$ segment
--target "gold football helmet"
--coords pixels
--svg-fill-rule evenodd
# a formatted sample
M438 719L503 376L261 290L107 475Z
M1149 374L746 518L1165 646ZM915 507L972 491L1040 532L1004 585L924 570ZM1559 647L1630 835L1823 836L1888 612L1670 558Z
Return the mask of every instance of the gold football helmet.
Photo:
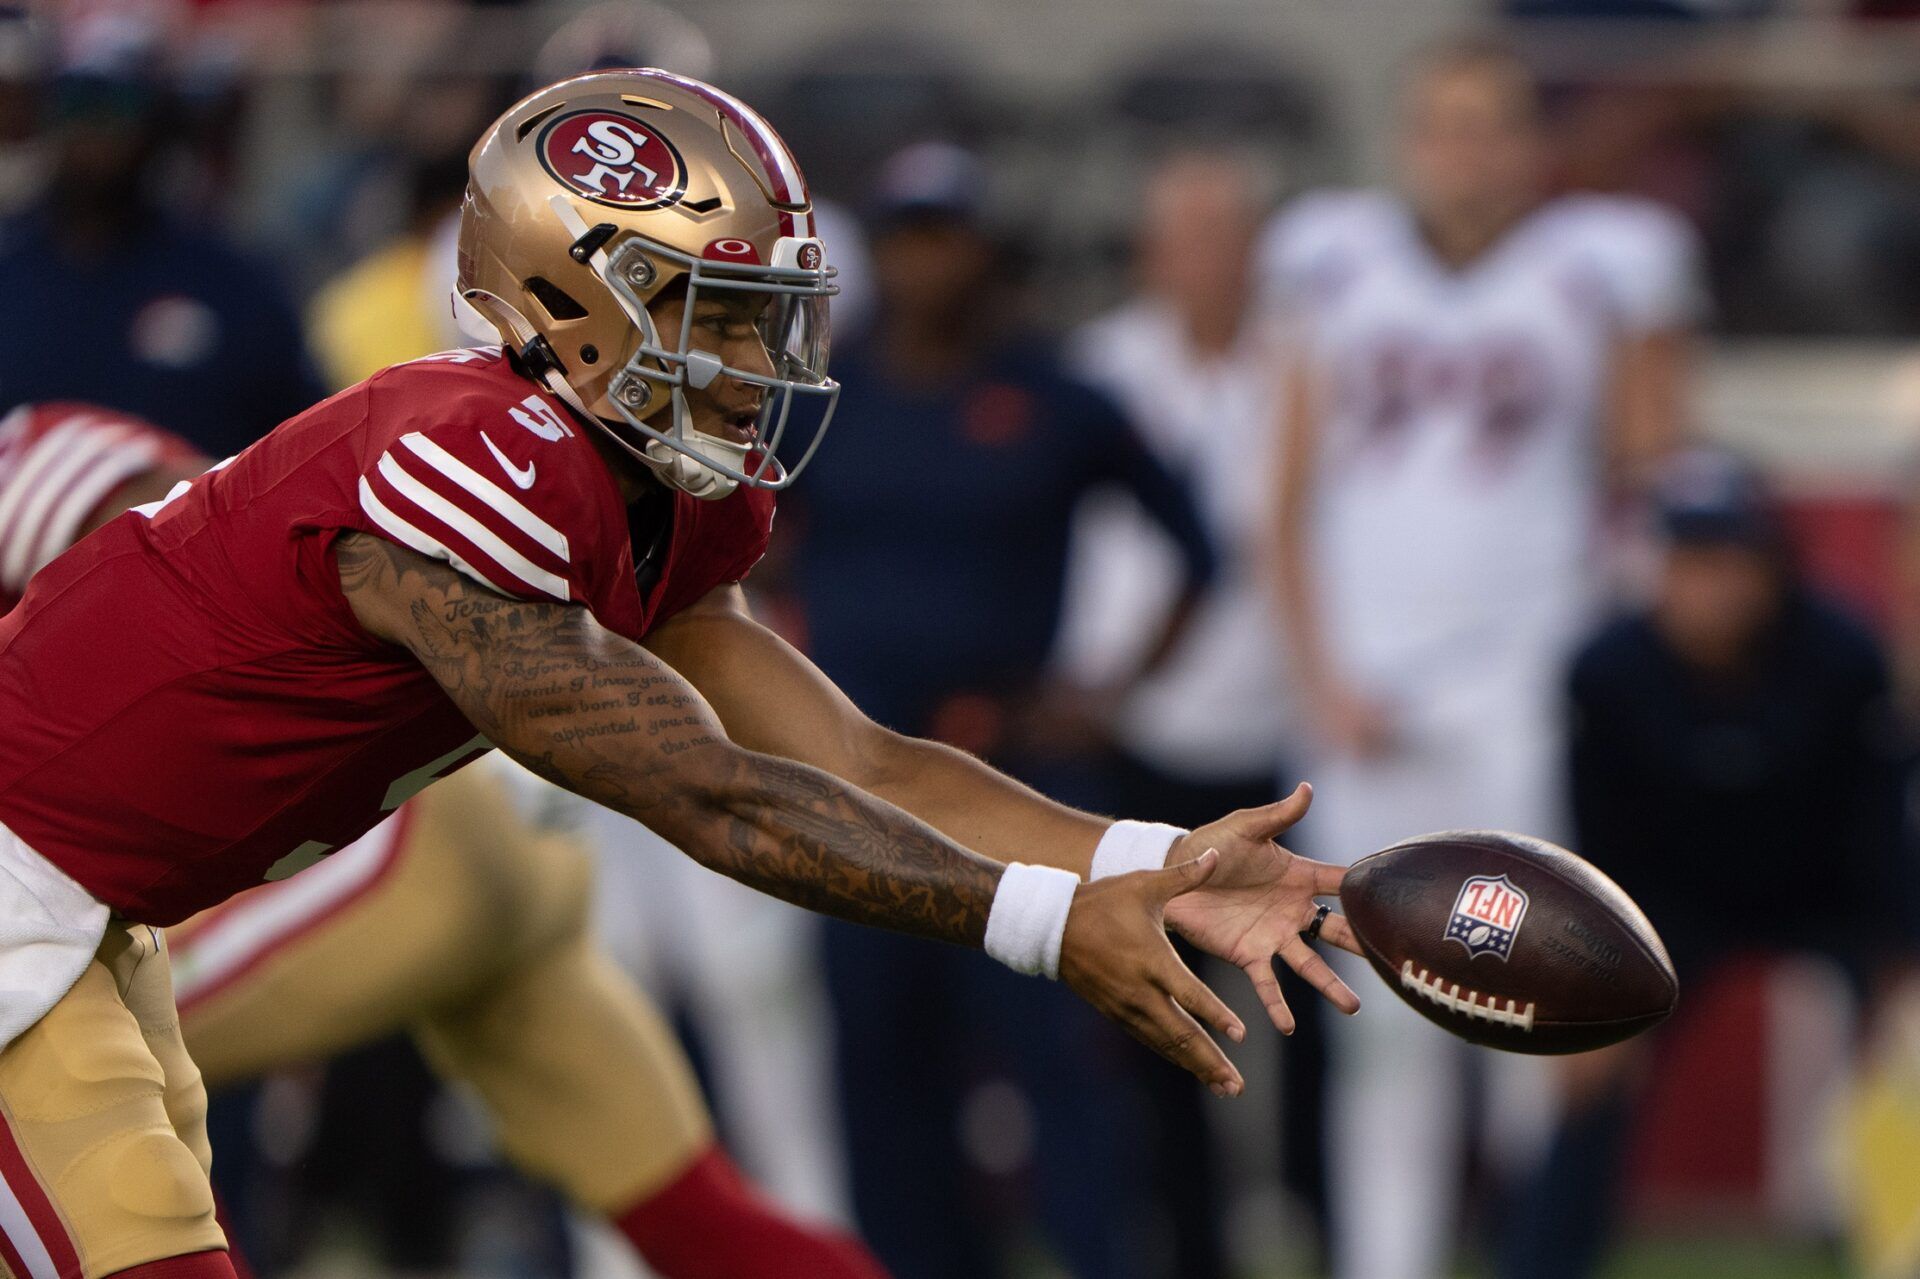
M803 176L784 142L756 111L706 83L654 69L614 69L577 76L536 91L505 112L474 147L459 236L457 292L536 377L669 483L702 498L722 498L739 485L785 488L812 458L832 414L839 386L827 377L828 297L834 292ZM712 291L764 295L756 324L772 370L733 368L692 343L695 302ZM696 430L685 394L724 376L764 387L758 422L747 442ZM790 466L778 454L797 398L818 397L823 407ZM688 295L678 333L658 333L647 307L666 290L683 287Z

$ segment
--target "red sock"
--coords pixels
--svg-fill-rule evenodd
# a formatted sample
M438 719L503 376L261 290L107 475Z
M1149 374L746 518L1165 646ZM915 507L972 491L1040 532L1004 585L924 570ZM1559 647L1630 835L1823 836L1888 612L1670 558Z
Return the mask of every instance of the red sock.
M109 1279L235 1279L235 1272L226 1251L214 1250L162 1259L116 1272Z
M645 1200L613 1216L613 1223L663 1279L882 1279L888 1274L857 1239L841 1233L801 1224L761 1198L716 1144L670 1184Z

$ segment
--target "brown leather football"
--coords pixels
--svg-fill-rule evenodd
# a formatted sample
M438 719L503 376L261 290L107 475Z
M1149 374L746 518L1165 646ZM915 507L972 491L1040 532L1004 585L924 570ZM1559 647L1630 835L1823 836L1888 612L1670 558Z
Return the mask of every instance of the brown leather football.
M1558 1054L1590 1050L1629 1038L1668 1017L1677 1002L1677 979L1667 952L1648 919L1624 892L1596 868L1567 850L1531 837L1493 831L1452 831L1414 838L1359 860L1349 870L1340 893L1343 910L1375 970L1404 1000L1440 1027L1476 1044L1521 1053Z

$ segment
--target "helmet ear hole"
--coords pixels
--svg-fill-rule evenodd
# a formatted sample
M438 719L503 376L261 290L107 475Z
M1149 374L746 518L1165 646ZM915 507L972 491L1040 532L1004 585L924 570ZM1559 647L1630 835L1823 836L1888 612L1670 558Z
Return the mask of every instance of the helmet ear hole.
M523 286L553 321L575 320L587 317L587 309L574 298L544 278L535 276L523 281Z

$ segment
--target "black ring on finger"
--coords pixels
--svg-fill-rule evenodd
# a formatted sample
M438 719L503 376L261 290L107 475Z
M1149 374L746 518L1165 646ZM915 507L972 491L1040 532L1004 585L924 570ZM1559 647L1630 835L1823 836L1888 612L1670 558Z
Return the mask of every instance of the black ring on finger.
M1300 931L1299 936L1308 943L1313 943L1318 939L1323 925L1331 910L1330 906L1326 904L1320 904L1307 928Z

